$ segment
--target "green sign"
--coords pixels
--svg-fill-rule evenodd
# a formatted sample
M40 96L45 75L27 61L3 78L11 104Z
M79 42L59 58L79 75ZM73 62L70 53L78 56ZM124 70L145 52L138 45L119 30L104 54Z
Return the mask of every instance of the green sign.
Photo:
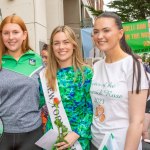
M135 53L145 53L150 52L150 20L144 20L142 21L137 21L133 22L123 23L123 27L125 32L125 35L127 42L132 49Z

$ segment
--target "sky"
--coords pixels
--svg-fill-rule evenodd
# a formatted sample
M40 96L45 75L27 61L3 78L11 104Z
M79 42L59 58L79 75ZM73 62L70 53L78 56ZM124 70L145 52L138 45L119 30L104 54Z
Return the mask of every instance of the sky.
M108 3L112 0L104 0L104 3Z
M104 2L104 10L109 10L109 11L114 9L111 9L106 6L111 0L103 0Z
M114 1L112 0L103 0L104 2L104 10L112 11L116 11L113 9L111 9L106 6L109 2Z

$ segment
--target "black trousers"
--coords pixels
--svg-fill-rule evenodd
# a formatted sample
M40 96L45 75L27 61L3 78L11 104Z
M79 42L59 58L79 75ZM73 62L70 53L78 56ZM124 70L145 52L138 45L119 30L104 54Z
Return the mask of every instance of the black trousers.
M42 149L35 145L35 143L41 136L42 138L43 132L42 127L40 127L35 130L30 132L24 133L4 133L0 142L0 150L42 150Z
M150 143L147 143L142 140L142 150L150 150Z
M92 143L91 141L90 146L90 150L98 150Z

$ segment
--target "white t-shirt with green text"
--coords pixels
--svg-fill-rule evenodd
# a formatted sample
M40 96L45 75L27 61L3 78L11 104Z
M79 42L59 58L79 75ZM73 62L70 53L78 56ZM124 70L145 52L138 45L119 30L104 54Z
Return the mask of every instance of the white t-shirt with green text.
M129 124L128 107L128 91L132 91L133 66L133 60L131 56L128 56L116 62L112 63L105 63L104 59L94 64L94 74L90 91L92 100L93 102L93 108L94 112L92 128L92 142L97 148L99 147L104 136L106 132L112 132L116 139L120 150L124 150L124 147L127 129ZM148 89L148 84L142 64L141 65L141 89ZM100 121L101 116L101 109L99 112L99 106L103 106L104 110L103 114L105 115L105 118L103 122ZM136 87L136 83L135 82L134 87Z

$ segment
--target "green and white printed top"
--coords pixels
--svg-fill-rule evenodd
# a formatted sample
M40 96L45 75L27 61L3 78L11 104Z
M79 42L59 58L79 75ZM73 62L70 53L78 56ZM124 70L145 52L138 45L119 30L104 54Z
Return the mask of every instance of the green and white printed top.
M72 129L75 133L76 133L81 137L77 140L79 141L81 145L83 150L90 150L89 146L91 137L91 129L90 131L92 120L93 114L93 110L92 103L89 91L90 90L91 82L93 74L92 69L88 67L84 67L84 73L83 71L84 77L83 79L82 74L79 70L75 71L74 71L73 67L66 67L68 68L59 69L57 73L57 79L60 93L62 102ZM52 123L51 125L50 117L48 117L48 120L46 126L46 130L45 132L52 128ZM46 103L41 102L42 106Z

